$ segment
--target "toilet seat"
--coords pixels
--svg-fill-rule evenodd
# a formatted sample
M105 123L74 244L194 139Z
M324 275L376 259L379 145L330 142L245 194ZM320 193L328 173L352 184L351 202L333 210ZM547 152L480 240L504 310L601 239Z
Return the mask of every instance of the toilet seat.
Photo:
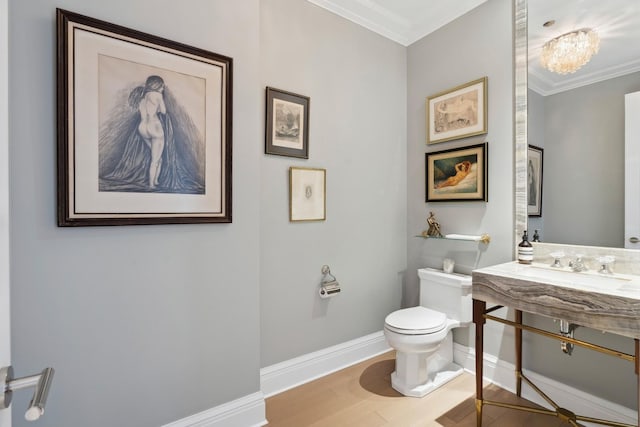
M385 320L385 328L395 333L407 335L421 335L434 333L444 329L447 323L446 314L420 306L395 311L388 315Z

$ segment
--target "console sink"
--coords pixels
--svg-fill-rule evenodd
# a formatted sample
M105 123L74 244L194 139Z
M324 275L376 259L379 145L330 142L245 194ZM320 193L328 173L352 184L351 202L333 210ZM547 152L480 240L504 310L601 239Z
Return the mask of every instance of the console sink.
M516 263L509 263L496 266L498 270L502 269L505 273L509 273L517 277L575 289L596 291L606 293L619 290L631 291L636 290L640 291L640 279L634 276L618 274L603 274L591 271L583 272L574 272L567 268L555 268L542 264L535 263L527 265Z
M574 272L567 268L553 268L546 264L535 263L526 265L515 262L510 262L473 270L472 275L472 293L474 299L511 307L511 308L567 321L600 330L640 339L640 276L625 274L601 274L596 271Z

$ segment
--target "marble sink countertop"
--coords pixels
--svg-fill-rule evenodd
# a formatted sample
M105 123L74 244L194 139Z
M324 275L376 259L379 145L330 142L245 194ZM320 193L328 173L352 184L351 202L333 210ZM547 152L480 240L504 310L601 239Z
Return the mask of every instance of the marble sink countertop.
M477 269L472 272L472 290L473 298L527 312L565 320L576 324L635 338L640 338L640 276L627 274L604 275L594 271L580 272L573 272L567 268L561 269L552 268L547 264L535 262L529 265L520 264L515 261Z

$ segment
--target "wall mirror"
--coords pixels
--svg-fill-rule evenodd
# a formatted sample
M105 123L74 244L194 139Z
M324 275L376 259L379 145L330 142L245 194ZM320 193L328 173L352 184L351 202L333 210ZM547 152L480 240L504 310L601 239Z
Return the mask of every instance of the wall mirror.
M539 229L542 242L615 247L624 247L624 169L625 165L624 142L624 94L640 91L640 3L636 0L612 0L605 2L594 0L515 0L516 138L516 231ZM588 62L575 72L564 74L550 71L542 66L540 59L542 46L548 41L565 33L591 27L599 37L599 50ZM528 188L526 151L528 144L543 148L541 216L529 216L525 213L531 193Z

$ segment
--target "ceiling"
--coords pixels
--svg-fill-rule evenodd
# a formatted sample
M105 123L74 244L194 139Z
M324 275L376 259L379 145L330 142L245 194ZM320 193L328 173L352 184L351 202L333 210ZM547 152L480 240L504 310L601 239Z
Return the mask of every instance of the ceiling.
M431 0L308 0L308 1L399 43L406 46L411 44L450 22L481 4L487 0L457 0L453 1Z
M528 21L529 45L528 53L529 59L529 87L542 95L549 95L633 72L640 71L640 1L636 0L559 0L529 0ZM590 61L575 73L563 76L543 69L539 60L542 45L547 41L562 34L586 27L594 29L600 37L600 50ZM548 20L556 20L552 27L542 27Z
M528 0L529 40L529 87L543 95L549 95L640 70L640 0ZM431 0L308 0L308 1L384 36L406 47L485 2L487 0L457 0L453 1ZM589 63L575 73L563 76L544 70L539 63L540 48L544 42L559 35L585 27L596 29L601 39L600 50ZM542 27L543 23L550 20L557 21L552 27Z

